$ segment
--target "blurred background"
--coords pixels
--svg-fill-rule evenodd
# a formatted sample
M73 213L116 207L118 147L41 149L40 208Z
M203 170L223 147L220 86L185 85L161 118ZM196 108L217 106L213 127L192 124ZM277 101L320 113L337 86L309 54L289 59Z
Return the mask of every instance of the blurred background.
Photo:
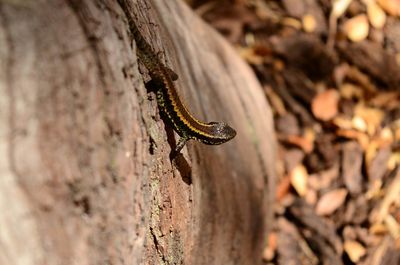
M238 53L252 67L263 87L264 93L273 110L275 127L279 142L278 180L275 211L276 217L273 232L266 236L270 246L264 250L263 259L266 264L400 264L400 45L400 0L289 0L275 1L261 0L211 1L193 0L186 2L203 18L235 46Z

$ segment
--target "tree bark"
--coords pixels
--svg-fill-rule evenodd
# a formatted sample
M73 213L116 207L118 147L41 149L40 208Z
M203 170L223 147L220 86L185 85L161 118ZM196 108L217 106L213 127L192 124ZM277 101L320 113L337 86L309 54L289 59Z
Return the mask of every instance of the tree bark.
M0 186L0 264L256 264L261 262L261 254L272 219L275 169L275 143L271 113L259 84L249 68L220 36L193 14L181 1L171 0L136 1L122 0L126 9L111 0L75 0L31 1L1 0L0 6ZM154 49L180 77L176 82L180 94L193 114L205 121L220 120L228 122L238 133L234 140L219 146L208 146L191 141L174 162L169 159L171 148L177 136L160 118L154 94L145 90L146 73L137 60L134 43L127 22L127 16L133 16L143 34Z

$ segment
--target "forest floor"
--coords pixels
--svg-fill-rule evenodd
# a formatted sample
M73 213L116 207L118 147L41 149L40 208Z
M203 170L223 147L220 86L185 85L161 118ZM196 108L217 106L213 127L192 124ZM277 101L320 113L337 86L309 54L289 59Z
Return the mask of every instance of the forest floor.
M279 143L278 154L279 158L278 169L276 217L273 232L267 236L269 245L264 252L265 264L400 264L400 0L290 0L274 1L254 0L218 1L195 0L188 1L194 10L227 38L254 70L260 81L273 111L276 132Z

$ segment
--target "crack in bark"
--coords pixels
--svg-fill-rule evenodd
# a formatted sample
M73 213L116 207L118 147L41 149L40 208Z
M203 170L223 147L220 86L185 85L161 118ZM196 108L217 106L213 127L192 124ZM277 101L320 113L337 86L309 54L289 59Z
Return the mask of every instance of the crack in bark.
M166 258L162 250L163 250L162 246L161 245L158 241L158 239L153 228L154 227L150 227L150 233L152 237L154 246L156 250L156 251L159 255L159 256L162 260L163 264L168 264L166 260Z

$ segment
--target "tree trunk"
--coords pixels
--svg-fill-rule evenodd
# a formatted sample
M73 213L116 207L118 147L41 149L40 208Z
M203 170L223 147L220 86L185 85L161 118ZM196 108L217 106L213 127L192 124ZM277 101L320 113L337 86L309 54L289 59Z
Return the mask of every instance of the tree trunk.
M0 264L256 264L261 262L261 254L272 219L275 164L275 144L271 114L261 88L250 69L224 40L198 18L179 0L120 0L75 0L31 1L1 0L0 6L0 187ZM180 76L176 82L180 95L193 114L205 121L219 120L227 122L238 131L236 138L222 145L210 146L192 141L182 151L183 155L171 162L169 155L177 135L160 118L154 93L146 91L143 81L147 81L146 71L137 60L135 44L129 31L127 16L132 16L155 51Z

